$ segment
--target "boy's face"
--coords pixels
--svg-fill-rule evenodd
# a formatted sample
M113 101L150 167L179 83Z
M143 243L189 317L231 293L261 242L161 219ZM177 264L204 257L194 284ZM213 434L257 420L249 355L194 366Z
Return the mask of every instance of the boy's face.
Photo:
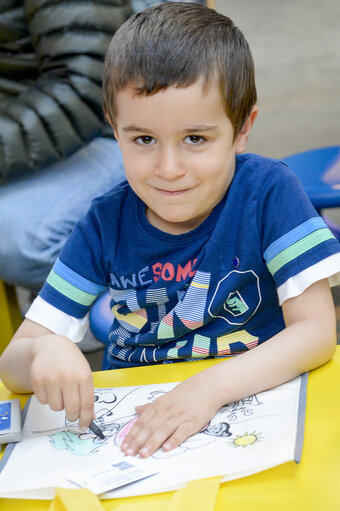
M115 134L123 154L126 175L132 189L146 205L146 215L149 222L158 229L173 234L180 234L190 231L203 222L223 197L233 178L235 167L235 154L243 151L253 122L256 116L255 112L249 126L240 133L233 143L233 127L225 112L220 92L216 84L205 91L200 80L185 88L172 86L153 95L146 96L136 95L133 87L127 87L117 94L117 112Z

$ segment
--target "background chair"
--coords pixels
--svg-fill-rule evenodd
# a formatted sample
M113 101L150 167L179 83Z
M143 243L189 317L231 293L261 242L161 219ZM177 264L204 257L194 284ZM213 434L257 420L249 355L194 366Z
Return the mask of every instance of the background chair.
M108 292L104 292L101 296L98 297L91 308L89 316L90 328L95 338L99 341L103 343L105 347L102 364L102 370L106 370L110 368L109 364L107 361L107 353L109 342L108 336L114 317L113 313L110 307L110 303L111 297Z
M283 159L300 180L309 198L316 209L321 214L322 209L336 208L340 207L340 146L327 147L319 148L297 153L284 158ZM336 237L340 240L340 228L334 221L330 220L327 216L323 215L323 219Z

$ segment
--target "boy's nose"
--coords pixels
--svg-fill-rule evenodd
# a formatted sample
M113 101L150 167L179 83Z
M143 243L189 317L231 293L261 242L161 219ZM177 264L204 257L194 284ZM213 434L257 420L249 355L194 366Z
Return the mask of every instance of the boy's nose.
M159 151L158 160L156 164L155 172L158 176L168 180L172 180L180 177L185 174L185 167L183 162L179 151L174 148L168 148L163 149Z

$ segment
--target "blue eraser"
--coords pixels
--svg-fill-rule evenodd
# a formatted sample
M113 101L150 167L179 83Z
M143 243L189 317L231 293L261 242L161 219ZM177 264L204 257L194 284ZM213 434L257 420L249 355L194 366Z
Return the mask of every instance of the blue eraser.
M19 441L21 438L21 410L20 403L19 399L11 399L13 400L0 401L0 444L4 443L15 442Z

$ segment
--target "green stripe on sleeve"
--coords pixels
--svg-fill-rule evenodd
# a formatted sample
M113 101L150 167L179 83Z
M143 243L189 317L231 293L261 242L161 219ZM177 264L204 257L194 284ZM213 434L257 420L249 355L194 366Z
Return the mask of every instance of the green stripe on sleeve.
M334 238L333 234L329 230L328 228L323 228L313 232L285 249L272 259L267 265L270 272L273 275L286 264L319 244L329 239Z
M46 282L59 292L70 299L79 304L86 306L90 306L95 300L96 296L83 291L71 284L66 281L52 270L49 275Z

